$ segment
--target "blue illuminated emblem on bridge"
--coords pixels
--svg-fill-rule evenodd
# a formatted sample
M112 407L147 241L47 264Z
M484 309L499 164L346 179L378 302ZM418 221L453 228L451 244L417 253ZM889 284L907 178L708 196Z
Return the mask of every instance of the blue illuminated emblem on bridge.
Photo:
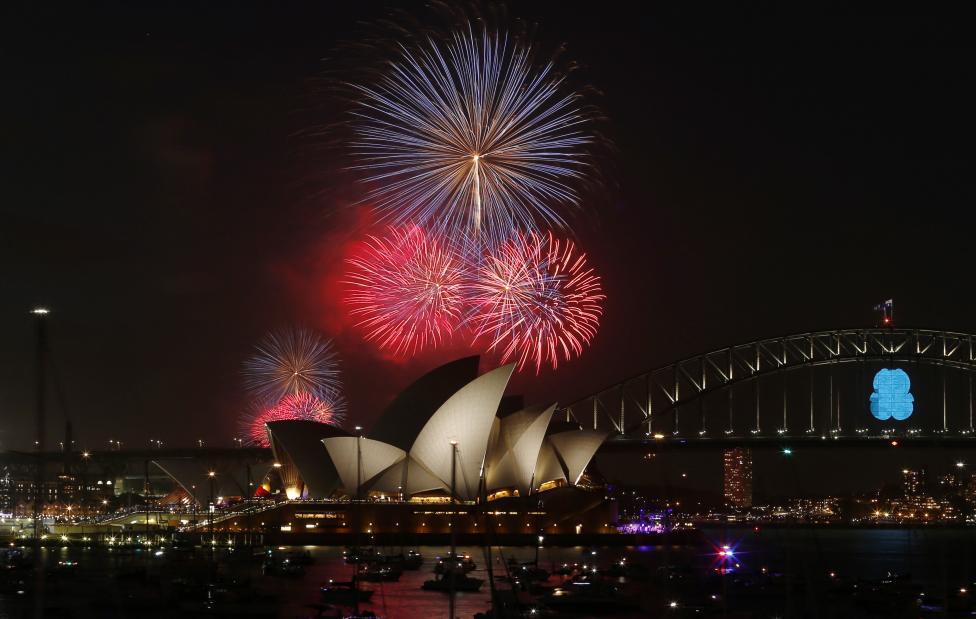
M910 391L911 383L908 374L900 368L894 369L882 369L878 371L873 380L874 391L870 396L870 409L872 414L876 419L884 421L889 419L904 420L912 415L914 406L914 398Z

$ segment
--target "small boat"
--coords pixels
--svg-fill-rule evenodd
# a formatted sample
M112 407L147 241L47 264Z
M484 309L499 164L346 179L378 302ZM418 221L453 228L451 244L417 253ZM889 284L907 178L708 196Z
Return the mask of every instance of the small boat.
M363 589L358 589L356 581L343 582L331 580L320 588L321 598L323 602L335 604L351 605L368 602L373 594L373 590Z
M284 558L291 563L305 566L315 564L315 559L311 556L310 552L306 550L307 551L293 551L284 555Z
M441 575L453 572L458 572L466 574L476 569L476 565L469 555L457 555L453 553L449 553L442 557L438 557L434 569L435 574Z
M414 570L419 569L423 562L423 556L418 552L414 550L409 550L406 555L400 553L393 555L377 555L374 561L398 566L404 570Z
M478 592L485 580L470 577L455 572L447 574L434 580L426 580L422 586L422 589L432 591L450 592L452 590L456 592Z
M353 564L380 561L384 558L382 554L371 548L364 548L354 547L346 550L342 553L346 564Z
M510 571L512 578L525 582L542 582L548 580L550 575L548 571L539 567L533 563L526 563L519 565L514 565L510 566Z
M293 562L289 558L279 559L269 557L264 563L264 573L273 576L300 577L304 575L305 569L303 565Z
M372 563L361 565L358 570L358 576L360 580L368 582L397 582L402 574L402 570L400 566L394 563L390 564Z
M578 578L556 587L540 599L545 606L557 612L568 612L590 614L619 612L625 610L630 610L638 607L638 600L629 596L624 596L614 584L597 580Z
M422 554L415 550L409 550L406 555L403 562L403 568L407 570L414 570L419 569L423 562L423 558Z

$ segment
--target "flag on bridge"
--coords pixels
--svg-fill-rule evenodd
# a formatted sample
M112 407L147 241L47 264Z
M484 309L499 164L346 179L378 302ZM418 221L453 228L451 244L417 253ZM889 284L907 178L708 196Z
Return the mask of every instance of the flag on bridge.
M882 325L887 326L891 325L893 318L893 299L889 299L874 307L874 311L882 313Z

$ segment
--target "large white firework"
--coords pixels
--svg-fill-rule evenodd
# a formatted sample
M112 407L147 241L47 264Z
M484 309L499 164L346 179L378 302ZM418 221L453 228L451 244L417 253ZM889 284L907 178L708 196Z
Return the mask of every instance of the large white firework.
M465 235L489 242L506 238L513 229L533 229L540 223L563 225L565 209L580 203L575 186L586 171L587 119L576 93L566 92L565 83L551 62L535 65L531 48L502 32L477 31L470 25L443 42L432 38L415 47L400 46L400 56L391 62L382 78L373 85L356 85L361 100L354 111L352 151L370 187L366 200L395 223L413 221L435 232L458 237Z

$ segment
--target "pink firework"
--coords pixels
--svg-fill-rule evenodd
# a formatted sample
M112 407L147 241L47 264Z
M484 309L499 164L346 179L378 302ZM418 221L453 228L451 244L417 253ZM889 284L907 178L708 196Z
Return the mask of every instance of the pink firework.
M599 277L587 263L585 254L577 252L571 240L560 241L550 233L543 235L518 233L503 243L482 262L474 292L476 338L490 338L489 349L501 351L503 361L516 360L520 370L532 360L538 374L544 362L556 368L560 359L569 360L580 355L598 331L604 297Z
M333 425L338 425L344 419L345 401L341 394L335 393L317 395L309 392L302 391L287 395L274 405L257 406L242 418L242 431L250 445L268 446L268 439L265 424L269 422L289 420L304 420Z
M349 267L345 280L348 292L346 298L351 314L365 331L367 339L376 342L380 348L392 351L396 355L412 354L431 346L436 346L453 334L461 321L464 306L463 289L468 278L463 256L449 243L432 236L415 225L403 228L390 227L385 237L370 236L359 255L347 260Z

